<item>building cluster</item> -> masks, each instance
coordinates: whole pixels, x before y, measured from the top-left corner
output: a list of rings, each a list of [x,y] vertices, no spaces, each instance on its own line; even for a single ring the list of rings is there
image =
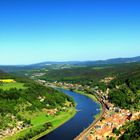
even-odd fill
[[[58,109],[56,108],[54,109],[43,109],[43,111],[47,113],[47,115],[51,116],[52,115],[56,115],[58,111]]]
[[[103,92],[99,90],[96,90],[96,93],[100,99],[100,101],[104,104],[106,109],[105,113],[101,119],[101,120],[96,123],[93,128],[89,133],[87,137],[87,140],[105,140],[109,137],[113,137],[117,139],[118,137],[124,133],[123,130],[121,131],[120,135],[117,136],[117,135],[113,133],[114,128],[115,129],[118,129],[123,126],[124,126],[126,122],[136,120],[140,118],[140,111],[138,112],[130,112],[129,110],[121,109],[118,107],[114,106],[114,104],[110,103],[108,99],[109,89],[107,89],[106,92]]]
[[[103,82],[107,84],[115,78],[116,77],[106,77],[99,82]]]
[[[38,80],[39,83],[44,84],[47,86],[54,87],[59,87],[67,89],[76,90],[82,90],[80,91],[84,90],[84,87],[82,85],[76,84],[72,84],[64,82],[57,82],[57,81],[50,83],[51,82],[47,82],[43,80]]]
[[[16,132],[22,130],[26,127],[29,127],[29,124],[27,124],[22,121],[17,121],[16,125],[17,126],[13,128],[11,125],[11,127],[9,126],[10,127],[4,130],[0,130],[0,139],[7,136],[12,135],[16,133],[18,133]],[[13,115],[12,117],[14,117]]]
[[[31,77],[31,79],[33,79],[37,77],[41,77],[45,75],[47,73],[41,72],[35,72],[37,73],[33,73]],[[27,76],[29,74],[24,74]]]
[[[106,112],[101,120],[98,122],[96,124],[90,132],[90,134],[88,134],[87,139],[90,140],[106,140],[108,136],[109,137],[113,137],[117,139],[120,136],[118,135],[117,137],[117,135],[113,133],[113,131],[115,128],[118,129],[124,125],[125,125],[126,122],[136,120],[139,118],[140,118],[140,112],[136,112],[132,114],[129,110],[120,109],[118,113],[118,111],[116,112],[110,111],[106,111]],[[121,134],[123,134],[124,133],[122,129]]]

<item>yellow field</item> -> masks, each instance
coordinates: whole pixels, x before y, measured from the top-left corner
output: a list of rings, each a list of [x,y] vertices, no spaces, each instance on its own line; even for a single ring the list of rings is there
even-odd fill
[[[13,79],[0,79],[0,82],[5,83],[12,83],[17,82]]]

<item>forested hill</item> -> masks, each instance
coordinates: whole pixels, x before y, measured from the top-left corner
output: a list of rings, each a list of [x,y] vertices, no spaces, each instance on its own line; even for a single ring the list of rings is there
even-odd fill
[[[60,62],[43,62],[34,64],[26,65],[17,65],[9,66],[11,65],[3,66],[5,65],[0,65],[0,69],[8,72],[10,72],[25,71],[29,70],[45,68],[50,69],[57,69],[66,68],[79,67],[96,66],[107,65],[120,64],[135,63],[140,62],[140,56],[136,56],[138,57],[124,58],[117,58],[104,60],[90,61],[68,61],[62,62],[64,61]]]
[[[14,77],[0,70],[0,121],[0,136],[10,136],[13,132],[24,129],[30,130],[29,132],[25,133],[19,137],[19,135],[15,138],[12,139],[29,139],[47,130],[51,127],[54,127],[52,122],[45,123],[51,118],[54,119],[60,114],[63,114],[70,110],[71,110],[71,108],[75,106],[74,99],[65,94],[59,91],[49,87],[44,86],[33,81],[27,78]],[[35,120],[40,120],[39,122]],[[10,132],[8,131],[10,128]],[[8,134],[5,132],[9,132]],[[8,138],[11,139],[13,138]]]
[[[0,79],[7,78],[5,77],[9,77],[11,76],[7,73],[1,70],[0,71]]]
[[[88,85],[92,87],[98,86],[103,92],[106,92],[107,88],[110,90],[109,97],[110,102],[114,103],[118,107],[127,109],[138,110],[140,109],[140,105],[139,101],[140,97],[140,63],[133,63],[129,64],[122,64],[96,67],[73,68],[69,69],[55,70],[48,71],[46,74],[41,77],[39,78],[41,78],[48,81],[58,81],[63,82],[78,83],[84,85]],[[108,80],[108,79],[112,79],[113,80]]]
[[[126,75],[132,72],[135,77],[135,73],[140,71],[140,63],[131,63],[129,64],[119,64],[115,65],[101,66],[94,66],[77,68],[73,68],[57,70],[51,70],[47,71],[45,75],[44,75],[39,78],[49,81],[63,81],[75,83],[79,82],[81,84],[86,84],[91,81],[91,82],[95,82],[100,80],[106,77],[112,76],[116,76],[115,77],[120,74],[123,76],[124,73]]]
[[[124,72],[119,74],[115,79],[110,82],[108,86],[110,89],[109,100],[117,106],[121,107],[122,108],[136,110],[140,110],[140,100],[139,102],[140,96],[140,65],[139,67],[138,65],[133,68],[128,70],[129,71],[124,71]]]
[[[76,66],[90,66],[105,65],[118,64],[129,63],[136,62],[140,62],[140,56],[136,56],[138,57],[124,58],[117,58],[104,60],[90,61],[74,61],[58,62],[44,62],[31,65],[31,66],[36,67],[45,67],[49,65],[64,65],[66,64]]]
[[[15,75],[12,74],[4,71],[2,70],[0,70],[0,80],[5,79],[12,79],[18,82],[24,83],[29,82],[31,82],[32,84],[33,81],[26,77],[22,77]]]

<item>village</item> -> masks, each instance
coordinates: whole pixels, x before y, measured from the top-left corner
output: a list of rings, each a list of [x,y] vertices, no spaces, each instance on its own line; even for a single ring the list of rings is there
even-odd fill
[[[120,108],[120,110],[116,112],[112,110],[111,112],[111,110],[107,111],[106,112],[101,120],[98,122],[96,124],[90,132],[90,134],[88,134],[87,139],[90,140],[104,140],[108,138],[109,137],[111,138],[112,137],[116,139],[120,136],[120,134],[123,134],[124,133],[123,129],[119,135],[118,131],[116,135],[115,128],[116,130],[118,129],[124,125],[125,125],[126,122],[135,120],[139,119],[140,115],[140,112],[133,113],[133,115],[131,114],[129,110],[121,110]]]
[[[43,80],[39,80],[38,82],[39,82],[46,85],[54,87],[58,87],[72,90],[85,92],[86,94],[88,91],[91,95],[92,92],[96,98],[97,97],[100,102],[103,103],[104,108],[105,106],[104,112],[102,109],[103,114],[100,115],[97,122],[92,125],[87,131],[83,132],[80,136],[75,139],[76,140],[84,140],[82,139],[91,140],[106,140],[107,138],[111,138],[118,139],[120,135],[121,135],[125,132],[122,130],[120,132],[116,131],[123,126],[128,122],[136,120],[140,118],[140,111],[135,112],[134,110],[132,113],[132,111],[119,108],[120,107],[116,107],[108,101],[108,96],[109,90],[108,88],[104,94],[98,87],[93,88],[89,88],[91,87],[87,85],[83,86],[78,84],[69,84],[65,82],[58,82],[56,81],[52,83],[47,82]],[[112,80],[112,78],[106,79],[105,79],[107,83],[108,81],[108,80]]]
[[[84,140],[82,139],[91,140],[105,140],[112,137],[116,139],[118,139],[120,135],[124,133],[123,128],[120,132],[116,130],[118,130],[128,122],[139,119],[140,117],[140,111],[135,112],[133,111],[122,109],[118,107],[116,107],[111,103],[108,100],[109,89],[107,89],[105,93],[101,91],[98,87],[91,88],[91,87],[87,85],[83,86],[78,84],[71,84],[64,82],[58,82],[56,81],[52,83],[48,82],[47,82],[44,80],[37,80],[37,82],[46,86],[61,88],[77,91],[89,94],[91,94],[97,98],[98,98],[98,100],[102,105],[102,111],[97,121],[91,125],[89,129],[88,129],[82,133],[81,132],[80,138],[78,137],[77,136],[76,140]],[[29,127],[28,123],[23,124],[22,120],[21,122],[17,122],[16,128],[12,129],[7,129],[0,134],[0,136],[5,136],[9,134],[13,134],[18,131],[22,130],[24,125],[27,127]],[[10,79],[3,81],[1,79],[2,82],[7,83],[14,83],[16,82],[12,79]],[[55,109],[52,113],[49,109],[48,114],[54,114],[58,111],[56,110]],[[39,97],[40,102],[42,102],[44,99],[45,98]],[[14,115],[13,117],[12,115],[12,119],[15,119]]]

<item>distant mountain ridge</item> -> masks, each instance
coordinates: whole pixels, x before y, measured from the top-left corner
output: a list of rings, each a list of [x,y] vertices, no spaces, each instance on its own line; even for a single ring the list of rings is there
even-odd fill
[[[117,58],[104,60],[90,61],[74,61],[58,62],[44,62],[28,65],[20,65],[10,66],[10,65],[8,66],[0,65],[0,69],[8,72],[18,71],[27,70],[33,69],[44,68],[50,67],[54,65],[64,65],[79,66],[90,66],[105,65],[118,64],[125,63],[129,63],[140,62],[140,56],[136,56],[138,57],[124,58]]]
[[[30,66],[46,66],[56,64],[56,65],[60,64],[58,65],[62,64],[63,66],[63,64],[78,65],[93,65],[108,64],[116,64],[125,63],[140,62],[140,56],[136,56],[138,57],[126,58],[117,58],[104,60],[90,61],[73,61],[59,62],[45,62],[33,64]]]

